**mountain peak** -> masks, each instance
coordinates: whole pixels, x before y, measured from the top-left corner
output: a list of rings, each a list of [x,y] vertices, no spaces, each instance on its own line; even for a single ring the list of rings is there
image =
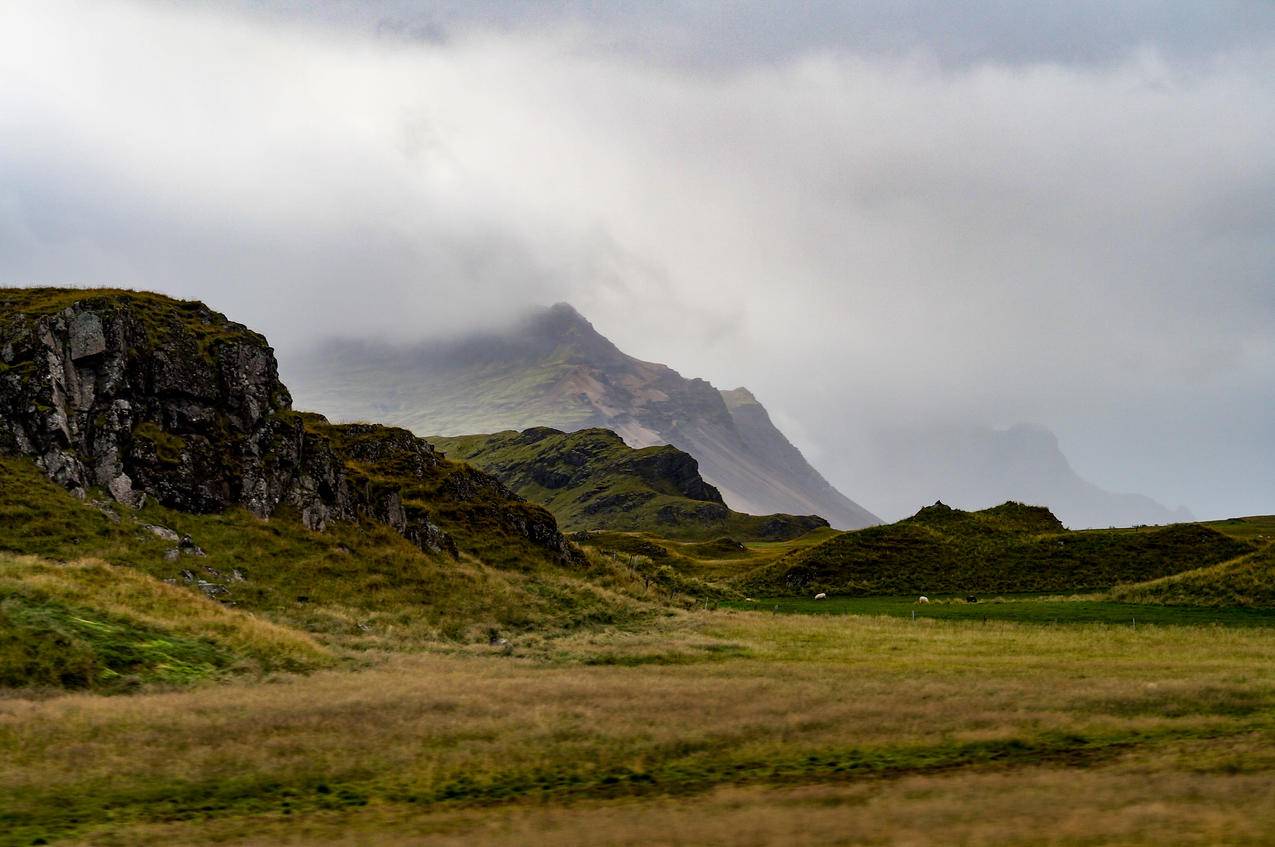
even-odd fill
[[[400,357],[387,356],[373,362],[353,351],[338,355],[322,350],[308,359],[300,395],[346,419],[377,417],[403,424],[422,434],[448,436],[549,426],[569,433],[600,426],[613,430],[631,447],[671,445],[695,458],[705,483],[715,486],[731,509],[758,514],[818,514],[837,527],[859,527],[878,522],[874,516],[834,489],[775,427],[764,407],[745,389],[722,393],[704,379],[685,377],[667,365],[637,359],[622,352],[570,304],[563,302],[537,309],[506,331],[471,336],[443,344],[425,344]]]

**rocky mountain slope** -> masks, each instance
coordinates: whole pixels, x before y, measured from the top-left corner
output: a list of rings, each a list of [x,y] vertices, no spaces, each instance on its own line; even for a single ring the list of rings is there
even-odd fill
[[[490,472],[522,496],[549,509],[564,528],[577,531],[602,529],[653,532],[663,537],[708,539],[725,535],[738,540],[787,540],[828,524],[819,516],[751,515],[729,510],[717,489],[704,482],[694,457],[669,445],[633,449],[611,430],[592,428],[568,433],[545,427],[483,435],[430,438],[431,443],[447,454]]]
[[[465,549],[486,553],[499,565],[504,551],[512,561],[531,554],[563,563],[575,562],[581,554],[565,540],[548,511],[520,499],[492,476],[441,457],[428,443],[404,430],[369,424],[334,426],[321,416],[293,412],[289,393],[278,377],[274,353],[263,337],[196,302],[182,302],[158,295],[116,290],[0,289],[0,452],[31,457],[50,478],[82,496],[92,488],[105,489],[114,500],[136,508],[152,498],[166,508],[205,514],[240,506],[261,519],[285,510],[296,513],[307,528],[320,531],[335,521],[375,521],[389,526],[426,552],[456,554]]]
[[[818,514],[840,529],[876,524],[878,518],[831,487],[771,422],[763,407],[743,388],[723,393],[702,379],[688,379],[665,365],[644,362],[623,353],[569,305],[559,304],[534,315],[508,332],[475,335],[457,341],[424,343],[408,348],[361,342],[326,342],[289,365],[290,382],[306,405],[322,408],[341,420],[381,419],[409,428],[420,434],[449,436],[545,426],[567,431],[598,427],[613,429],[633,448],[670,444],[694,456],[706,481],[717,487],[729,507],[749,513]]]
[[[1166,576],[1225,561],[1252,551],[1254,546],[1199,524],[1177,524],[1161,528],[1068,531],[1048,509],[1009,502],[979,512],[967,512],[937,503],[900,522],[841,534],[821,544],[796,552],[743,578],[740,586],[755,594],[805,594],[817,592],[864,595],[1005,592],[1072,591],[1099,589]]]
[[[1070,528],[1099,528],[1192,521],[1192,515],[1184,508],[1171,509],[1142,494],[1109,492],[1081,477],[1065,456],[1054,433],[1038,425],[1020,424],[1003,429],[984,427],[934,427],[919,429],[896,427],[878,434],[852,463],[856,476],[874,495],[874,505],[887,517],[903,517],[938,498],[966,509],[981,509],[1010,499],[1048,506]]]

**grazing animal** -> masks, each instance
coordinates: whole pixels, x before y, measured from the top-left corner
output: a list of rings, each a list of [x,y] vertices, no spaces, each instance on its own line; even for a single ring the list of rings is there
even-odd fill
[[[815,595],[814,599],[819,600],[826,599],[827,593],[821,592]]]
[[[918,604],[927,604],[930,602],[928,596],[920,596],[917,601]]]

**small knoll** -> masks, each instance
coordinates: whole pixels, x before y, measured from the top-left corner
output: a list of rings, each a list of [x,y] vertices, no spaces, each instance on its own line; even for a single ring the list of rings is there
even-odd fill
[[[520,495],[549,509],[566,529],[575,531],[596,530],[643,531],[666,537],[710,540],[726,536],[746,540],[787,540],[828,524],[819,516],[749,515],[730,510],[717,490],[701,478],[695,458],[670,445],[632,449],[615,432],[597,427],[568,433],[539,426],[522,432],[508,431],[493,434],[429,438],[441,450],[492,473]]]
[[[1275,544],[1269,543],[1262,549],[1220,564],[1195,569],[1149,581],[1116,587],[1111,593],[1112,599],[1129,602],[1201,606],[1241,606],[1265,608],[1275,608]]]
[[[800,594],[816,591],[853,595],[931,593],[1067,591],[1105,589],[1121,583],[1152,579],[1223,561],[1251,551],[1253,546],[1196,523],[1120,530],[1066,531],[1048,509],[1010,502],[983,511],[967,512],[937,503],[898,523],[845,533],[749,573],[738,581],[741,588],[751,593]]]

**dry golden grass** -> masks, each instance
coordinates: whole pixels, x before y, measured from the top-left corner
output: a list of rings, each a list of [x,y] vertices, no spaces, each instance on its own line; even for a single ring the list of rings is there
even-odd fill
[[[868,618],[812,618],[724,612],[682,615],[642,634],[607,632],[514,645],[514,653],[385,654],[367,669],[120,698],[74,695],[43,701],[0,699],[0,813],[20,825],[22,838],[72,836],[92,844],[269,843],[395,844],[438,843],[796,843],[999,844],[1151,843],[1156,833],[1181,834],[1183,843],[1215,843],[1223,831],[1254,844],[1275,831],[1255,805],[1271,798],[1275,767],[1268,740],[1275,729],[1275,632],[1264,629],[1052,627]]]
[[[223,645],[233,652],[259,658],[268,658],[273,666],[308,668],[332,663],[332,655],[307,634],[225,606],[186,589],[157,580],[131,568],[114,566],[92,559],[62,563],[31,557],[0,554],[0,593],[13,592],[32,594],[124,619],[159,630],[201,638]]]
[[[1167,770],[1163,762],[1129,755],[1106,767],[1090,769],[1031,767],[1009,772],[971,772],[790,787],[720,787],[703,795],[579,803],[564,806],[522,805],[499,809],[423,810],[400,804],[387,804],[351,812],[324,813],[301,821],[274,814],[233,822],[141,826],[128,832],[136,845],[185,845],[215,843],[349,847],[373,843],[387,847],[520,847],[535,844],[630,846],[665,845],[809,846],[835,844],[908,845],[912,847],[971,845],[1268,845],[1275,828],[1275,782],[1268,774],[1231,774]]]

